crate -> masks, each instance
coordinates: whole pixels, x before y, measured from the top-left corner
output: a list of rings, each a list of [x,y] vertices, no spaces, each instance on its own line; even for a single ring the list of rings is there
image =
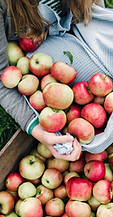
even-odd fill
[[[18,167],[18,164],[21,158],[27,154],[36,146],[37,142],[31,135],[29,135],[25,132],[24,132],[19,128],[16,132],[8,142],[3,148],[0,152],[0,190],[3,190],[5,186],[4,185],[5,180],[9,172],[16,171]]]

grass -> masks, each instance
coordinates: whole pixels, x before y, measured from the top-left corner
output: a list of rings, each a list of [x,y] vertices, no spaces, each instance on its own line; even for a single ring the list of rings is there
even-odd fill
[[[0,106],[0,151],[4,146],[14,134],[17,130],[19,127],[19,126],[12,117],[8,114],[6,112],[3,107]]]

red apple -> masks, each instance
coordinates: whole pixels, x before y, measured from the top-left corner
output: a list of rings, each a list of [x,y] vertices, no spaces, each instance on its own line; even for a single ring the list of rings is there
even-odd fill
[[[60,186],[55,189],[54,190],[54,196],[63,200],[67,197],[67,195],[66,186],[63,184],[60,185]]]
[[[34,43],[33,40],[29,38],[24,38],[26,37],[22,38],[19,38],[19,44],[23,51],[28,52],[32,52],[36,50],[40,45],[42,43],[43,37],[42,35],[39,37],[38,38]]]
[[[44,172],[41,179],[42,184],[46,187],[50,189],[54,189],[58,187],[62,183],[63,179],[62,173],[57,169],[55,168],[47,168]]]
[[[17,86],[22,77],[22,73],[20,69],[15,66],[9,66],[2,72],[1,76],[1,80],[5,87],[9,88],[13,88]]]
[[[112,81],[107,75],[100,73],[96,73],[90,77],[89,82],[89,86],[90,90],[94,95],[103,97],[104,96],[105,96],[112,91],[113,87],[113,85]]]
[[[93,196],[101,203],[105,204],[109,203],[112,199],[112,190],[111,183],[107,180],[98,180],[100,181],[96,182],[93,188]]]
[[[90,207],[87,203],[79,201],[69,200],[66,204],[65,209],[67,216],[72,217],[76,217],[74,216],[79,217],[90,217],[91,212],[91,208]]]
[[[80,118],[81,116],[81,106],[77,104],[72,104],[69,108],[69,109],[66,115],[67,116],[67,120],[70,122],[72,120],[76,118]]]
[[[37,150],[40,155],[45,158],[51,158],[53,156],[51,152],[49,150],[43,143],[39,142],[37,146]]]
[[[21,184],[25,181],[24,180],[20,175],[18,172],[10,172],[12,173],[8,173],[10,174],[6,177],[5,184],[8,190],[13,191],[17,191],[18,188],[20,184]]]
[[[60,217],[67,217],[69,216],[65,213]]]
[[[50,200],[54,197],[54,194],[52,189],[49,189],[41,184],[37,186],[36,193],[36,198],[37,198],[41,201],[42,205],[44,205]]]
[[[21,57],[25,56],[22,50],[18,44],[19,43],[13,42],[15,41],[12,41],[8,42],[8,57],[9,65],[14,65],[15,67],[18,61]]]
[[[113,111],[113,92],[110,93],[105,97],[104,106],[105,109],[108,114],[111,114]]]
[[[72,89],[74,93],[74,98],[75,102],[81,105],[84,105],[92,101],[94,97],[94,95],[90,92],[88,82],[84,81],[82,81],[77,83],[73,86],[73,87]]]
[[[59,171],[63,173],[64,172],[68,170],[69,166],[69,161],[68,161],[61,159],[56,158],[52,157],[54,158],[49,158],[47,161],[47,165],[46,163],[48,169],[49,168],[55,168],[59,170]]]
[[[87,178],[93,182],[96,182],[102,179],[104,179],[105,175],[105,166],[103,162],[95,160],[93,160],[85,164],[84,169],[84,173],[86,177]]]
[[[82,118],[77,118],[71,121],[70,122],[68,126],[68,131],[71,135],[72,134],[77,137],[80,143],[84,143],[86,144],[90,143],[93,139],[95,134],[95,131],[93,125],[86,120]]]
[[[20,69],[23,75],[30,73],[29,72],[29,58],[25,56],[23,57],[21,57],[18,61],[16,66]]]
[[[103,152],[94,154],[89,152],[86,152],[85,157],[85,161],[88,162],[92,160],[98,160],[103,162],[107,160],[108,156],[107,152],[105,149]]]
[[[29,101],[32,107],[38,111],[40,112],[40,111],[46,107],[46,105],[44,101],[42,91],[38,90],[35,91],[37,92],[35,92],[29,97]]]
[[[36,76],[31,74],[28,74],[23,76],[21,81],[19,82],[18,87],[18,91],[22,94],[26,95],[27,96],[32,95],[37,89],[39,85],[39,80]]]
[[[96,104],[104,105],[104,103],[105,97],[95,96],[93,100],[93,103],[98,103]]]
[[[64,204],[63,200],[62,200],[59,198],[54,198],[50,200],[46,203],[45,207],[45,211],[46,215],[55,216],[53,217],[60,216],[64,213]]]
[[[80,177],[78,173],[76,172],[69,172],[64,176],[64,180],[65,186],[66,184],[71,177]]]
[[[32,73],[35,74],[35,75],[40,77],[45,75],[49,73],[50,72],[50,68],[52,67],[53,62],[51,56],[48,55],[44,53],[39,52],[34,54],[33,54],[31,58],[30,59],[29,67]]]
[[[65,84],[68,84],[72,82],[76,77],[77,73],[75,69],[71,66],[68,65],[68,64],[61,62],[58,61],[54,63],[53,64],[50,71],[51,71],[51,75],[57,80]]]
[[[82,157],[77,160],[73,162],[70,162],[69,168],[70,172],[74,172],[78,173],[78,174],[83,172],[84,170],[85,162],[84,157]]]
[[[43,76],[40,83],[41,90],[43,91],[44,87],[48,84],[52,82],[56,82],[57,84],[57,80],[54,78],[53,78],[51,74],[46,74],[48,75]]]
[[[92,196],[93,186],[92,182],[86,179],[77,177],[73,177],[69,179],[66,185],[66,187],[67,193],[70,199],[73,200],[86,201]]]
[[[2,191],[0,191],[0,213],[3,214],[8,214],[13,210],[14,206],[14,197],[12,196],[13,195],[8,192],[4,190]]]
[[[65,126],[66,122],[66,115],[64,111],[60,109],[54,109],[50,107],[45,107],[40,113],[39,118],[39,122],[43,128],[47,131],[52,133],[55,132],[60,131]]]
[[[103,216],[108,217],[112,217],[113,215],[113,203],[111,202],[112,203],[105,204],[101,204],[98,208],[96,214],[97,217],[105,217]]]
[[[51,82],[50,84],[46,85],[44,89],[43,90],[43,97],[46,104],[46,105],[55,109],[65,109],[69,107],[72,103],[74,98],[74,95],[72,90],[68,85],[60,83]]]
[[[90,103],[86,105],[85,105],[82,110],[81,113],[81,117],[85,119],[91,123],[95,128],[99,128],[103,126],[105,123],[107,119],[107,116],[105,111],[103,107],[100,105],[96,103]]]

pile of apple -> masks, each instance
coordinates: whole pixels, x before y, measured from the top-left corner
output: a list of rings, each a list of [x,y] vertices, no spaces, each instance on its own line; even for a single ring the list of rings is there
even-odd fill
[[[96,134],[102,132],[104,129],[110,116],[113,111],[113,83],[110,77],[106,75],[101,73],[97,73],[91,76],[88,82],[84,81],[79,82],[75,84],[72,88],[68,85],[76,79],[77,73],[75,69],[67,64],[59,61],[53,62],[52,57],[46,54],[38,52],[33,54],[30,58],[26,57],[22,49],[22,40],[21,42],[21,48],[17,43],[13,42],[9,42],[8,47],[8,54],[9,62],[10,66],[6,68],[3,72],[1,76],[1,80],[4,85],[8,88],[12,88],[17,87],[18,91],[27,97],[31,106],[35,109],[40,113],[39,117],[39,121],[42,126],[46,131],[51,132],[55,132],[59,131],[63,132],[67,132],[75,136],[82,143],[87,144],[91,142]]]
[[[7,176],[4,183],[4,189],[0,193],[0,217],[19,217],[17,216],[26,217],[45,217],[49,216],[53,217],[57,216],[62,217],[113,217],[113,143],[104,151],[98,154],[93,154],[86,152],[81,152],[81,157],[77,160],[72,162],[59,159],[53,157],[51,153],[44,144],[38,142],[33,150],[27,155],[21,158],[19,162],[18,170],[14,172],[11,171]]]

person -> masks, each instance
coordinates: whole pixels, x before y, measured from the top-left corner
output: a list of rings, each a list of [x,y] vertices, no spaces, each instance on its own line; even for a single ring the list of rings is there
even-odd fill
[[[113,77],[113,63],[112,59],[113,55],[113,42],[112,38],[113,32],[112,28],[113,16],[113,12],[104,8],[104,1],[88,0],[65,0],[49,1],[42,0],[38,2],[35,0],[17,0],[16,3],[12,0],[0,0],[0,67],[0,74],[8,65],[8,55],[7,51],[8,47],[8,42],[15,34],[20,37],[21,36],[29,37],[35,40],[43,33],[43,41],[39,48],[34,52],[44,52],[51,56],[54,61],[61,61],[69,63],[69,60],[67,56],[63,54],[63,51],[68,50],[73,54],[74,60],[73,65],[77,71],[77,77],[75,82],[83,80],[88,80],[91,75],[99,71],[106,73],[111,77]],[[24,96],[19,93],[16,88],[10,90],[4,87],[0,80],[0,103],[5,109],[20,125],[23,131],[25,131],[41,142],[45,144],[55,157],[62,159],[73,161],[77,160],[80,156],[81,150],[85,150],[94,153],[100,152],[109,146],[113,141],[112,131],[113,119],[113,115],[111,115],[108,125],[105,130],[105,131],[101,136],[101,138],[97,135],[89,145],[81,144],[71,135],[67,135],[57,136],[56,134],[47,132],[41,127],[38,116],[36,114],[26,101]],[[61,154],[54,148],[54,144],[64,144],[72,141],[73,147],[73,151],[69,154]],[[33,53],[29,53],[26,55],[30,57]]]

